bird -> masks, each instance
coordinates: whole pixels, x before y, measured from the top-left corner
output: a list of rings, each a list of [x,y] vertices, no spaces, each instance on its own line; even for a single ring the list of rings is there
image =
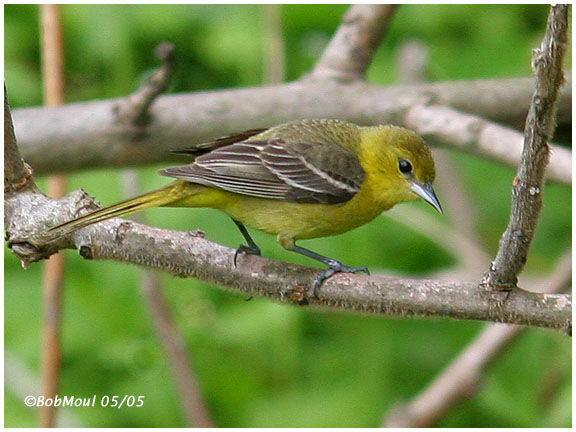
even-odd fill
[[[220,138],[174,152],[194,157],[191,163],[160,170],[159,174],[176,180],[162,188],[95,211],[49,229],[53,235],[65,235],[94,223],[154,207],[207,207],[219,210],[228,215],[239,229],[247,244],[238,247],[234,256],[234,265],[239,253],[261,255],[260,249],[249,234],[247,227],[275,235],[279,246],[324,264],[328,267],[316,276],[310,290],[311,294],[328,278],[337,272],[370,273],[366,267],[352,267],[298,245],[296,241],[335,235],[346,232],[369,222],[398,203],[422,199],[442,214],[442,208],[432,186],[436,174],[432,153],[422,138],[411,130],[392,125],[362,126],[338,119],[303,119],[289,122],[265,129],[254,129]]]

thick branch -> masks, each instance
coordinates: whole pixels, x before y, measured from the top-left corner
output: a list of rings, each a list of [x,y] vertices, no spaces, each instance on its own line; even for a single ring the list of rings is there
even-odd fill
[[[385,87],[359,83],[343,85],[336,82],[323,83],[308,81],[254,88],[160,96],[151,108],[153,120],[136,147],[132,140],[132,134],[116,122],[113,108],[118,100],[113,100],[71,104],[56,108],[31,108],[14,110],[14,122],[20,148],[24,157],[39,174],[109,166],[126,166],[169,161],[169,149],[190,147],[197,143],[230,133],[261,127],[265,127],[300,118],[339,118],[366,124],[398,123],[404,112],[413,106],[430,100],[505,123],[525,118],[533,87],[533,80],[528,78],[466,81]],[[571,120],[571,88],[565,88],[561,95],[559,110],[567,121]]]
[[[559,89],[563,82],[562,63],[567,41],[568,15],[568,5],[551,6],[551,9],[544,39],[539,49],[533,51],[533,66],[537,75],[536,86],[526,123],[524,144],[520,167],[514,180],[512,193],[513,201],[508,227],[502,236],[498,252],[489,270],[483,278],[483,282],[498,289],[508,289],[515,286],[518,274],[525,264],[528,252],[538,221],[542,204],[542,195],[544,171],[549,159],[549,150],[547,142],[553,133],[555,122],[555,104]]]
[[[344,16],[341,24],[314,69],[310,77],[317,79],[335,79],[344,81],[362,80],[371,61],[372,57],[382,38],[397,5],[391,4],[358,4],[350,7]]]
[[[82,207],[93,207],[92,201],[78,191],[59,201],[49,199],[39,194],[24,192],[5,203],[9,215],[8,244],[24,263],[40,260],[60,248],[75,248],[86,258],[124,261],[162,270],[183,277],[192,277],[254,296],[265,296],[282,302],[293,303],[306,302],[306,292],[319,270],[248,255],[240,255],[237,268],[233,262],[234,250],[205,240],[199,233],[179,232],[153,228],[119,219],[113,219],[81,230],[55,243],[47,244],[43,238],[46,226],[70,219]],[[512,293],[501,293],[480,289],[477,282],[468,282],[404,279],[391,277],[338,274],[328,280],[317,290],[318,298],[307,299],[311,305],[331,308],[401,317],[408,316],[429,316],[494,321],[566,329],[571,325],[571,297],[564,295],[542,295],[519,290]]]

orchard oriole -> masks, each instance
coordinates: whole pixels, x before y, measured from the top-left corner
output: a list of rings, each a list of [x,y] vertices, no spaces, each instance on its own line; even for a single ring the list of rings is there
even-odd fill
[[[158,206],[215,208],[229,215],[239,228],[247,243],[236,251],[260,255],[260,250],[250,236],[245,226],[276,235],[277,241],[282,247],[324,263],[329,267],[314,280],[313,290],[334,273],[368,271],[365,267],[354,268],[296,245],[294,241],[339,234],[369,222],[382,212],[401,202],[422,198],[442,213],[441,206],[432,187],[435,171],[432,155],[422,138],[410,130],[394,126],[361,127],[345,121],[326,119],[294,121],[267,129],[250,130],[240,134],[225,137],[178,152],[197,156],[191,164],[161,170],[159,174],[178,179],[163,188],[96,211],[50,229],[58,236],[106,219]]]

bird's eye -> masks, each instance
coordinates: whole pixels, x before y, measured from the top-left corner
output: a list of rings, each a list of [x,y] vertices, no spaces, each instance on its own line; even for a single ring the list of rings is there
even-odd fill
[[[409,174],[411,173],[413,168],[410,162],[406,160],[402,159],[399,159],[399,169],[401,173],[405,174]]]

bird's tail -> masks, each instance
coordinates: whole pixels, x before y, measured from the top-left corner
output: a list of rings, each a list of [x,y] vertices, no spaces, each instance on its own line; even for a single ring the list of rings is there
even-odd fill
[[[169,205],[183,198],[181,190],[173,183],[164,188],[141,195],[98,210],[86,215],[77,218],[51,228],[48,231],[51,237],[55,238],[72,232],[85,227],[94,223],[100,222],[115,217],[120,217],[142,210]]]

